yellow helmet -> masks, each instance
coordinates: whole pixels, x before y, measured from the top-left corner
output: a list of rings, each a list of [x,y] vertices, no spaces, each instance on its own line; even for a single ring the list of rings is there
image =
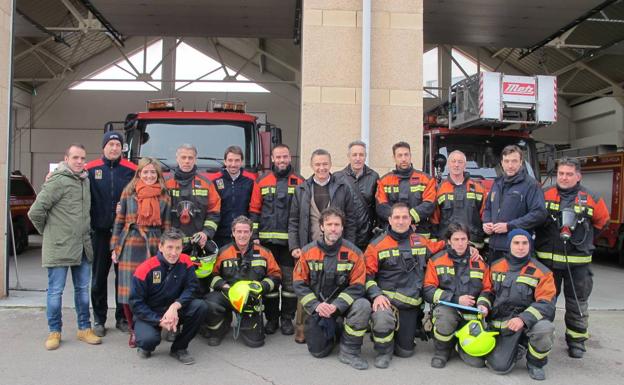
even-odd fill
[[[204,248],[199,247],[199,245],[194,245],[191,255],[191,260],[196,267],[195,271],[197,278],[206,278],[212,273],[219,249],[214,241],[208,240]],[[205,251],[208,250],[208,253]]]
[[[262,291],[262,287],[258,281],[242,280],[233,284],[228,291],[228,298],[235,311],[239,313],[257,310],[257,301],[252,299],[257,299]]]
[[[459,330],[455,334],[458,339],[459,345],[464,352],[471,356],[478,357],[485,356],[493,350],[496,344],[495,336],[499,334],[499,332],[489,332],[484,330],[483,323],[479,320],[472,320],[467,323]]]

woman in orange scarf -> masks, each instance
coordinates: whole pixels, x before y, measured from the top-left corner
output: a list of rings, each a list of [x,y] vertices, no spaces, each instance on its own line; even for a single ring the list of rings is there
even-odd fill
[[[129,304],[130,288],[133,274],[137,266],[145,260],[157,253],[159,240],[161,233],[170,227],[171,200],[166,190],[161,168],[157,159],[149,158],[142,158],[138,164],[138,168],[134,177],[125,188],[121,196],[113,229],[111,244],[113,262],[118,263],[118,302],[122,305],[130,330],[129,347],[136,348],[136,343],[132,320],[132,312]]]

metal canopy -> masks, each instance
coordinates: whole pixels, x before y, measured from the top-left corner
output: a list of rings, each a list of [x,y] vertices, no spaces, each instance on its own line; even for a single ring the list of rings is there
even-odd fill
[[[429,44],[446,44],[497,47],[495,48],[512,47],[523,48],[531,46],[557,31],[561,27],[566,25],[592,8],[602,3],[605,0],[424,0],[424,43]]]
[[[218,37],[292,38],[294,35],[296,0],[260,0],[256,1],[244,0],[141,0],[137,1],[119,0],[92,0],[91,2],[106,19],[121,33],[125,36],[163,36]]]

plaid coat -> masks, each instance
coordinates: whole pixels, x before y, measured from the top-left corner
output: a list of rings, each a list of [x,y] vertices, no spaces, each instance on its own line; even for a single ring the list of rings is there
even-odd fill
[[[119,261],[118,286],[118,303],[128,304],[133,273],[138,265],[150,257],[157,254],[159,239],[162,232],[170,227],[171,200],[167,193],[160,195],[160,202],[161,226],[145,226],[136,224],[138,205],[135,192],[128,194],[124,192],[120,199],[120,209],[116,216],[111,241],[111,250],[115,251]]]

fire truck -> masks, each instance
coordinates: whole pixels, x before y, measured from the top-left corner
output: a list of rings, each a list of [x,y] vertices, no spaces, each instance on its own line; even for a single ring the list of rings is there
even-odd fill
[[[467,155],[467,170],[472,178],[479,179],[488,190],[497,176],[501,175],[500,154],[504,147],[511,144],[518,145],[524,152],[525,166],[530,175],[539,180],[539,167],[535,142],[530,133],[537,128],[553,124],[557,119],[557,93],[556,76],[513,76],[495,72],[481,72],[450,86],[448,101],[425,113],[423,143],[423,170],[440,180],[447,176],[446,160],[450,151],[459,150]]]
[[[148,156],[158,159],[166,172],[176,166],[175,154],[177,147],[183,143],[194,144],[198,150],[197,165],[199,170],[208,173],[218,171],[222,166],[224,150],[231,145],[239,145],[244,151],[244,168],[255,173],[270,168],[270,152],[273,146],[281,142],[281,129],[270,124],[260,123],[258,117],[246,112],[246,103],[229,101],[211,100],[205,111],[185,111],[176,107],[180,99],[158,99],[147,101],[147,111],[128,114],[124,122],[108,122],[105,127],[105,131],[113,130],[115,124],[123,124],[125,135],[124,156],[136,163],[142,157]]]

